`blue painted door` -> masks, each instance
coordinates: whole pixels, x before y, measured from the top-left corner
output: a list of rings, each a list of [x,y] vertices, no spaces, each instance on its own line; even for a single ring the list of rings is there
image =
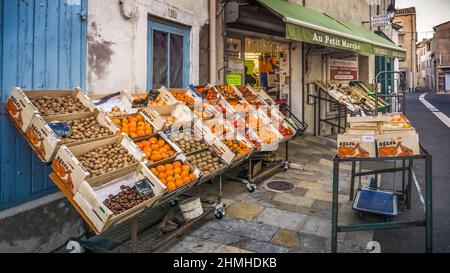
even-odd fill
[[[179,88],[188,87],[190,81],[189,77],[190,65],[190,29],[186,27],[176,25],[153,19],[150,19],[148,29],[148,64],[147,87],[148,90],[159,88],[162,86],[174,88]]]
[[[26,89],[66,89],[78,86],[84,88],[86,80],[86,20],[87,0],[0,0],[0,88],[2,101],[0,127],[1,142],[0,151],[1,156],[0,173],[0,210],[46,195],[56,189],[48,177],[49,167],[45,166],[31,150],[25,140],[19,135],[17,130],[8,118],[4,108],[4,104],[14,86],[20,86]]]

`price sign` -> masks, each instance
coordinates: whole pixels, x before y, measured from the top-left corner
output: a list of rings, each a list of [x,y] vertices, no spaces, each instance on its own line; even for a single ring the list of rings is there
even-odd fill
[[[160,91],[155,89],[151,91],[148,94],[148,99],[151,101],[157,100],[155,99],[160,95]]]
[[[58,137],[64,137],[70,135],[71,133],[72,132],[70,127],[67,122],[63,122],[55,121],[49,123],[49,127],[55,132]]]
[[[238,85],[238,86],[242,84],[242,75],[240,74],[227,74],[226,78],[227,84],[232,85]]]
[[[144,197],[142,198],[149,196],[153,194],[153,190],[151,187],[150,183],[147,178],[145,178],[141,180],[136,182],[135,183],[136,190],[137,190],[141,197]]]

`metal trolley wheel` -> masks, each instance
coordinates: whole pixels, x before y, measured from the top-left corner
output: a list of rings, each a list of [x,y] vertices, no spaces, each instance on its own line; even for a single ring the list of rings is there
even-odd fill
[[[247,190],[251,193],[255,192],[256,188],[257,188],[256,185],[257,184],[251,183],[247,183],[246,186]]]

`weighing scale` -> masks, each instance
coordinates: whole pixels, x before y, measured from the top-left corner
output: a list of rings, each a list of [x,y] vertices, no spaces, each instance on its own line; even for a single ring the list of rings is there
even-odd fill
[[[355,201],[353,203],[353,209],[357,211],[386,216],[398,216],[397,203],[397,196],[394,192],[378,189],[363,187],[357,190]]]

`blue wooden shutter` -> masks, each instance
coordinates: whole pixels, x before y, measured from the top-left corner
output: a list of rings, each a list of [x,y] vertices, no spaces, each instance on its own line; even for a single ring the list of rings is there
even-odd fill
[[[1,156],[0,175],[0,210],[43,196],[56,190],[53,184],[48,177],[49,168],[44,165],[31,150],[25,140],[19,135],[17,130],[8,118],[3,105],[13,87],[18,86],[28,89],[68,89],[78,86],[85,88],[87,34],[86,33],[86,20],[87,0],[0,0],[0,31],[2,39],[0,55],[0,85],[2,102],[0,128],[1,141],[0,152]]]

